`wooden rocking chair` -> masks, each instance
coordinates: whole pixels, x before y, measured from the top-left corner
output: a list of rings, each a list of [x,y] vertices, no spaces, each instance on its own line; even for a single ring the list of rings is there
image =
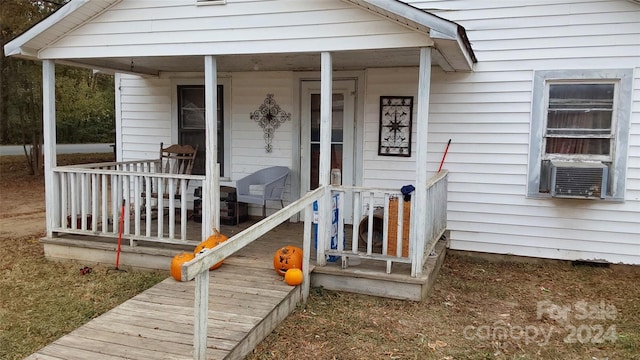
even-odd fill
[[[155,173],[172,174],[190,175],[193,168],[197,152],[199,146],[184,145],[174,144],[164,149],[164,144],[160,142],[160,157],[156,164]],[[171,195],[169,184],[169,179],[163,178],[151,182],[151,198],[157,198],[159,203],[163,199],[170,199]],[[188,187],[188,179],[186,182],[186,188],[181,188],[181,181],[174,180],[175,191],[173,193],[173,200],[180,200],[182,196]],[[146,197],[146,190],[142,190],[142,198]],[[162,194],[157,190],[162,189]],[[162,186],[159,185],[162,181]]]

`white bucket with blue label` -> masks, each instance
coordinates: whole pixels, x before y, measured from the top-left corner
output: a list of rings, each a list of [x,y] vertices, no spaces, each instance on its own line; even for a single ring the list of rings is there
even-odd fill
[[[339,210],[339,200],[340,194],[335,192],[332,196],[332,206],[331,229],[331,235],[330,248],[337,250],[338,246]],[[318,205],[317,201],[313,203],[313,228],[314,248],[317,249],[317,245],[318,209]],[[339,260],[341,256],[327,255],[327,261],[331,262],[335,262]],[[345,242],[345,237],[343,233],[343,250],[346,245]]]

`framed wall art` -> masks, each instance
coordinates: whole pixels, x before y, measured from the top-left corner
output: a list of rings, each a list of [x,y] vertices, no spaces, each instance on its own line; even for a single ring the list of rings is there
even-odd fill
[[[412,115],[413,109],[413,96],[380,96],[380,115],[379,138],[378,155],[389,156],[396,156],[411,157],[411,152]]]

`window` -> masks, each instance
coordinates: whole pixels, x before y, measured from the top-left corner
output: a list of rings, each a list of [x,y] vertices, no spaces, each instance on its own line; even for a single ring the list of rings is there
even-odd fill
[[[198,145],[198,152],[192,172],[194,174],[201,175],[205,174],[206,143],[205,138],[205,90],[204,85],[177,85],[177,92],[178,120],[178,140],[180,144]],[[218,85],[217,113],[218,125],[218,161],[220,165],[221,176],[224,176],[225,162],[225,136],[223,102],[223,85]]]
[[[604,164],[608,169],[607,189],[605,198],[611,200],[624,200],[624,182],[626,175],[626,157],[630,119],[632,70],[583,70],[581,71],[536,71],[534,82],[529,171],[528,195],[532,197],[549,197],[552,185],[552,162]]]

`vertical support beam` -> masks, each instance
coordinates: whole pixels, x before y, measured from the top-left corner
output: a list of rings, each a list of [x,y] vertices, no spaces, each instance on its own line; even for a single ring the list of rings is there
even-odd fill
[[[332,57],[330,52],[323,52],[321,55],[321,79],[320,110],[320,148],[319,171],[319,185],[324,186],[329,185],[330,181],[331,153],[332,99]]]
[[[115,130],[116,130],[114,142],[114,162],[123,161],[122,131],[122,97],[121,90],[122,76],[119,72],[114,75],[115,95]]]
[[[194,315],[194,351],[193,355],[194,360],[206,360],[207,338],[207,328],[209,288],[209,271],[204,271],[195,276],[195,292]]]
[[[319,171],[319,187],[329,186],[330,181],[331,153],[332,99],[332,57],[330,52],[323,52],[321,55],[321,83],[320,106],[320,148]],[[324,251],[327,242],[330,238],[330,230],[331,190],[327,187],[324,195],[319,201],[317,241],[318,247],[317,260],[317,264],[321,266],[327,265]]]
[[[46,225],[47,237],[53,237],[53,229],[56,225],[57,219],[60,219],[60,200],[59,195],[58,182],[52,170],[57,166],[56,155],[56,119],[55,96],[55,64],[53,60],[43,60],[43,67],[42,71],[43,81],[43,133],[44,147],[43,151],[44,157],[45,186],[46,216]],[[74,218],[71,223],[75,223]],[[74,213],[72,217],[76,217]]]
[[[424,220],[427,216],[426,211],[427,191],[426,186],[428,178],[427,163],[427,157],[428,153],[427,148],[429,106],[430,100],[431,64],[431,47],[424,47],[420,49],[420,56],[417,110],[417,123],[416,178],[416,189],[412,199],[412,210],[410,226],[410,247],[412,250],[412,266],[411,275],[415,277],[421,274],[426,240],[426,224]]]
[[[303,261],[302,268],[303,272],[302,295],[302,302],[306,304],[309,295],[310,289],[310,260],[311,244],[311,230],[313,219],[313,210],[312,206],[307,206],[304,212],[303,240]]]
[[[206,177],[203,186],[203,195],[204,199],[203,204],[202,240],[206,239],[212,232],[212,228],[220,229],[220,217],[219,168],[217,155],[218,153],[218,140],[217,135],[218,131],[217,106],[217,62],[214,56],[208,55],[204,57],[205,67],[205,117],[206,127],[205,131],[206,141]]]

